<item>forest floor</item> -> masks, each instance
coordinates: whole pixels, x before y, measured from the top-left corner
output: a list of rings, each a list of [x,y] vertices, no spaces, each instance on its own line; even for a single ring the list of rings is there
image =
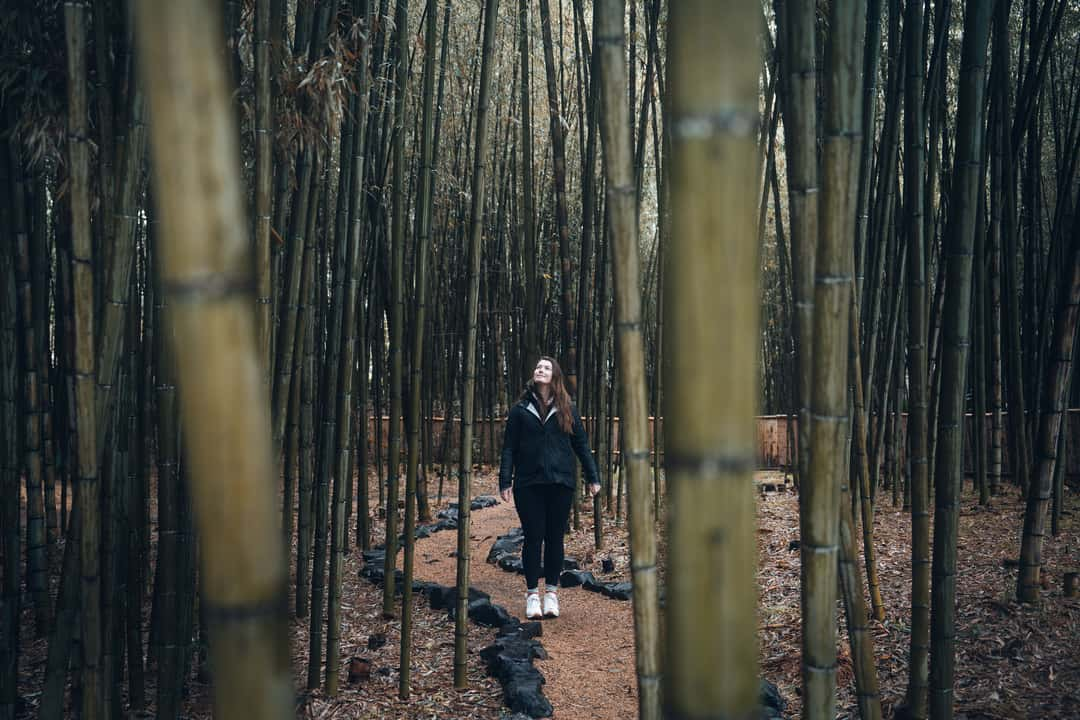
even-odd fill
[[[1025,607],[1014,600],[1023,502],[1012,488],[983,509],[971,494],[965,494],[961,509],[957,591],[956,712],[958,719],[1080,718],[1080,599],[1065,599],[1061,592],[1062,572],[1080,570],[1080,529],[1076,512],[1063,518],[1061,535],[1045,540],[1045,587],[1040,604]],[[498,719],[507,715],[499,685],[485,674],[478,650],[492,643],[496,631],[470,624],[469,690],[452,689],[453,623],[444,611],[431,610],[424,596],[414,596],[414,631],[411,698],[398,699],[399,622],[381,617],[381,589],[358,575],[364,561],[355,549],[345,557],[341,693],[332,699],[320,689],[305,692],[308,662],[308,620],[291,619],[292,664],[297,690],[297,715],[304,718]],[[577,588],[560,588],[561,618],[544,621],[541,640],[549,657],[536,663],[547,680],[543,690],[555,709],[553,718],[625,718],[637,716],[631,604]],[[778,491],[758,495],[758,566],[760,663],[762,676],[779,687],[790,717],[800,716],[799,551],[791,544],[798,539],[797,495],[781,483]],[[875,537],[886,620],[872,625],[884,716],[888,718],[905,693],[910,635],[910,518],[883,499],[875,513]],[[501,503],[472,513],[472,584],[520,619],[524,614],[523,578],[484,562],[492,542],[519,524],[512,504]],[[583,513],[567,540],[567,553],[603,582],[629,581],[629,553],[625,526],[605,517],[603,551],[594,550],[592,513]],[[417,542],[416,579],[454,585],[456,532],[444,531]],[[24,703],[18,718],[36,718],[46,641],[31,639],[32,615],[25,610],[19,691]],[[838,717],[856,717],[853,678],[842,609],[838,604]],[[210,686],[193,675],[187,687],[184,715],[192,720],[211,718]],[[371,676],[354,683],[347,681],[347,664],[353,656],[370,661]],[[497,493],[493,471],[474,472],[473,496]],[[431,502],[433,514],[456,498],[456,486],[448,481],[442,503]],[[147,677],[151,711],[154,694],[152,670]],[[776,482],[776,474],[759,474],[759,481]],[[601,572],[605,558],[615,565],[612,572]],[[381,524],[376,522],[372,538],[382,538]],[[661,563],[666,548],[659,530]]]

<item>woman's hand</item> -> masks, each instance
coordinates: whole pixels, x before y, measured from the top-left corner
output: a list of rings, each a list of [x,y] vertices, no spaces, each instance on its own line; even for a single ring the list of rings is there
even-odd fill
[[[600,493],[601,487],[600,483],[596,483],[588,485],[588,490],[590,497],[595,497]]]
[[[499,494],[503,502],[510,502],[512,490],[509,488],[505,489],[500,489]]]

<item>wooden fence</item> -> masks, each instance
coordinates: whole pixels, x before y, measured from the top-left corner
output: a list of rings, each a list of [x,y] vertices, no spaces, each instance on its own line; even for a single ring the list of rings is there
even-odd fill
[[[758,464],[761,469],[780,469],[790,467],[794,460],[791,441],[797,429],[797,419],[792,418],[792,433],[788,431],[789,417],[782,415],[756,417],[758,445]],[[476,463],[498,464],[504,424],[504,418],[477,420],[474,430],[473,458]],[[444,439],[447,423],[441,416],[431,419],[430,439],[432,462],[441,461],[443,452],[450,452],[451,465],[455,462],[459,452],[460,420],[452,417],[449,424],[450,434]],[[1066,472],[1070,477],[1080,474],[1080,409],[1071,409],[1066,414]],[[973,415],[968,414],[965,421],[965,435],[964,458],[965,472],[973,472],[973,460],[975,423]],[[900,433],[897,445],[901,467],[906,465],[906,415],[902,415]],[[1009,475],[1013,471],[1007,442],[1003,450],[1003,473]],[[388,418],[382,417],[382,437],[383,453],[388,443]],[[612,447],[618,448],[619,419],[612,420],[614,442]],[[589,417],[584,419],[595,449],[594,424]],[[374,450],[373,428],[369,417],[368,436],[369,452]],[[989,450],[991,425],[989,414],[984,429],[986,443]],[[649,417],[649,436],[652,437],[652,426],[656,419]],[[402,433],[403,454],[406,437]],[[661,432],[664,423],[661,417]]]

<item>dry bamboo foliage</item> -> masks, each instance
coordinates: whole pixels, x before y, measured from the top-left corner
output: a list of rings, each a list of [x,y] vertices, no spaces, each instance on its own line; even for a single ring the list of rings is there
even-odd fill
[[[758,400],[758,284],[759,250],[755,243],[758,89],[760,6],[751,2],[718,4],[701,0],[672,4],[669,20],[668,61],[672,148],[670,185],[672,230],[667,272],[679,281],[665,284],[665,333],[666,465],[669,488],[669,559],[666,613],[665,714],[677,717],[750,717],[756,712],[757,683],[754,502],[752,480],[755,457],[754,416]]]
[[[184,3],[140,2],[137,13],[140,66],[154,119],[151,134],[158,203],[162,221],[160,252],[162,285],[168,299],[197,524],[204,549],[201,582],[216,677],[215,704],[218,718],[284,718],[292,716],[294,695],[289,665],[285,618],[285,575],[272,472],[269,409],[256,347],[248,243],[243,216],[236,134],[222,62],[220,21],[215,3],[204,0]]]

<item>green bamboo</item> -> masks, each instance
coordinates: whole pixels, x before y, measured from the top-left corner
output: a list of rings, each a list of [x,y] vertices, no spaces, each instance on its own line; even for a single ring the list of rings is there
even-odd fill
[[[273,119],[271,108],[273,100],[271,78],[272,74],[270,44],[272,0],[256,0],[254,13],[255,117],[254,248],[256,284],[256,301],[257,345],[264,368],[266,391],[269,398],[271,390],[272,287],[271,270],[271,213],[273,168],[272,149]]]
[[[345,502],[351,494],[353,389],[355,374],[356,340],[361,264],[361,229],[359,214],[364,168],[362,151],[366,126],[366,69],[362,69],[360,88],[353,101],[354,133],[351,156],[343,157],[342,162],[351,165],[347,203],[354,220],[348,227],[345,264],[347,283],[343,289],[342,348],[338,365],[337,419],[335,444],[336,452],[333,469],[334,486],[331,502],[331,535],[325,689],[328,695],[336,695],[339,687],[340,662],[342,577],[347,536]],[[362,20],[365,28],[369,26],[367,0],[353,0],[354,19]],[[361,39],[364,47],[359,50],[359,57],[365,57],[367,40]],[[347,191],[339,188],[339,193]]]
[[[140,65],[154,120],[151,137],[162,227],[160,248],[162,289],[168,298],[185,431],[185,448],[202,548],[201,601],[209,625],[216,717],[292,718],[294,698],[285,621],[285,568],[279,528],[271,451],[270,415],[256,349],[248,245],[241,203],[239,157],[221,53],[214,51],[223,41],[216,5],[207,0],[182,4],[141,2],[137,14]]]
[[[628,107],[623,101],[627,81],[624,32],[625,0],[606,0],[596,5],[595,53],[600,68],[604,117],[600,124],[614,265],[616,321],[621,403],[621,432],[630,495],[628,500],[636,658],[639,718],[652,719],[661,717],[659,645],[659,609],[657,580],[655,519],[649,469],[648,409],[646,395],[638,248],[637,203],[632,162],[632,142]]]
[[[128,137],[120,146],[123,150],[116,179],[113,214],[107,231],[113,239],[105,268],[105,300],[102,310],[101,338],[97,359],[96,425],[98,436],[98,453],[106,452],[106,437],[116,403],[114,388],[117,384],[124,339],[124,329],[127,322],[132,267],[134,259],[137,206],[142,179],[142,170],[146,141],[146,126],[144,122],[144,95],[140,82],[133,82],[131,92],[129,115],[125,120]]]
[[[861,513],[864,559],[874,619],[880,622],[886,618],[877,571],[876,554],[873,542],[873,504],[866,441],[868,435],[860,351],[859,311],[853,287],[851,296],[849,358],[849,379],[853,388],[854,457],[857,464],[853,476],[859,485],[851,491],[860,494],[859,506]]]
[[[424,344],[426,310],[428,259],[431,242],[431,209],[434,178],[433,155],[434,125],[434,93],[437,16],[437,0],[427,0],[424,45],[420,163],[417,208],[417,238],[414,279],[412,293],[415,299],[411,344],[411,372],[407,426],[409,430],[406,471],[406,497],[404,523],[404,546],[399,678],[399,697],[407,701],[410,694],[412,626],[412,584],[414,571],[417,480],[420,458],[421,405],[423,394]]]
[[[931,600],[930,717],[936,720],[950,720],[953,715],[956,562],[958,533],[959,493],[962,477],[964,398],[969,338],[972,260],[978,187],[982,177],[983,96],[987,43],[993,6],[989,2],[967,5],[965,16],[956,128],[955,161],[949,205],[949,218],[944,241],[946,274],[940,406],[937,425],[939,437],[934,470],[935,503]]]
[[[666,656],[663,697],[665,716],[685,718],[749,718],[757,716],[757,655],[755,635],[755,519],[752,473],[756,465],[754,417],[758,403],[759,250],[753,242],[756,199],[760,4],[749,2],[719,4],[702,0],[672,4],[668,22],[669,124],[672,136],[670,187],[672,227],[668,271],[680,281],[666,284],[665,319],[668,364],[664,376],[667,423],[665,464],[669,485],[669,561],[666,609]],[[727,371],[714,372],[718,361]]]
[[[555,217],[555,231],[558,235],[558,251],[561,283],[560,301],[563,347],[562,357],[568,392],[576,399],[577,387],[577,362],[576,335],[572,289],[574,285],[571,265],[567,194],[567,183],[564,123],[560,110],[558,87],[552,39],[553,28],[549,0],[539,0],[547,84],[547,92],[554,187]]]
[[[97,475],[97,432],[95,426],[94,289],[92,244],[90,218],[88,125],[87,121],[86,4],[77,0],[67,0],[64,5],[68,79],[68,151],[72,246],[72,280],[75,304],[75,340],[74,357],[76,418],[78,433],[78,476],[76,501],[81,509],[79,538],[81,577],[80,590],[80,616],[82,657],[81,698],[81,717],[85,720],[97,720],[102,717],[99,554],[100,522],[99,497],[100,492]]]
[[[911,627],[908,678],[905,705],[912,720],[925,720],[928,710],[927,701],[929,664],[930,554],[927,388],[928,381],[926,300],[927,296],[923,209],[926,162],[926,145],[923,96],[924,77],[923,16],[921,2],[907,2],[904,25],[905,59],[906,75],[904,105],[905,128],[904,205],[907,239],[908,409],[908,449],[911,470],[909,479],[912,532],[911,554],[912,560]]]
[[[801,488],[800,527],[803,569],[803,663],[804,717],[811,719],[832,718],[834,713],[836,677],[835,606],[838,565],[839,526],[842,515],[839,478],[844,471],[849,420],[847,394],[849,330],[853,273],[852,237],[855,219],[857,171],[862,138],[857,101],[863,83],[857,67],[862,54],[865,5],[857,2],[834,2],[830,7],[829,21],[830,33],[826,50],[825,109],[823,124],[822,188],[815,267],[810,453],[808,472]]]
[[[36,633],[38,637],[48,636],[51,610],[48,589],[49,564],[46,543],[43,460],[41,450],[41,431],[42,419],[40,401],[42,389],[41,377],[38,371],[39,357],[33,314],[34,296],[31,276],[30,237],[25,169],[15,144],[8,142],[8,158],[12,182],[11,217],[18,303],[21,330],[19,348],[21,358],[22,390],[22,431],[20,435],[27,501],[26,574],[27,585],[33,599]]]
[[[1020,556],[1020,567],[1017,584],[1017,599],[1022,602],[1037,602],[1040,594],[1040,578],[1043,563],[1042,547],[1056,464],[1065,460],[1057,456],[1058,444],[1072,364],[1078,315],[1080,308],[1080,213],[1074,221],[1068,264],[1070,274],[1068,282],[1062,284],[1058,308],[1056,313],[1052,353],[1046,365],[1046,377],[1043,388],[1044,395],[1038,432],[1039,462],[1028,492]]]
[[[310,293],[305,291],[301,308],[296,339],[302,342],[302,352],[295,353],[295,366],[292,371],[294,384],[299,381],[300,389],[298,460],[299,465],[296,591],[294,611],[296,617],[303,618],[310,615],[314,517],[315,502],[314,451],[315,419],[314,399],[315,395],[315,331],[306,308],[310,301]],[[306,285],[310,285],[314,268],[309,266],[304,271]]]
[[[32,234],[30,242],[34,333],[38,345],[35,351],[40,359],[39,410],[41,416],[40,441],[42,456],[46,541],[51,555],[55,553],[55,544],[59,537],[58,517],[56,503],[56,483],[54,433],[54,403],[53,398],[55,382],[54,366],[50,340],[50,292],[51,248],[49,226],[50,199],[47,192],[48,174],[40,167],[34,176],[32,194]]]
[[[3,499],[0,512],[3,528],[0,538],[2,553],[3,583],[0,587],[0,697],[0,720],[14,720],[18,695],[18,669],[20,626],[19,617],[20,595],[21,524],[20,513],[18,392],[18,365],[15,350],[17,346],[17,301],[13,254],[8,251],[0,251],[0,345],[4,350],[0,355],[0,448],[0,495]],[[0,193],[6,189],[4,163],[0,160]],[[4,221],[3,243],[8,244],[7,225]],[[7,206],[0,198],[0,209]]]
[[[384,617],[392,617],[394,613],[396,555],[398,551],[398,513],[402,404],[402,376],[404,329],[404,313],[403,274],[406,219],[404,205],[405,188],[404,119],[409,75],[408,28],[408,0],[396,0],[395,21],[395,85],[392,148],[392,235],[390,241],[390,283],[391,287],[388,311],[390,330],[389,348],[390,382],[390,396],[385,553],[384,565],[385,577],[382,609]]]
[[[472,451],[475,415],[475,391],[477,371],[477,327],[479,308],[481,254],[484,223],[483,213],[486,193],[489,115],[488,110],[492,72],[498,0],[485,0],[483,41],[479,84],[477,98],[471,198],[469,213],[467,302],[464,320],[466,331],[464,341],[464,379],[461,403],[462,410],[459,475],[457,548],[454,683],[459,690],[467,687],[468,590],[471,558],[470,530],[471,514]]]
[[[809,409],[812,385],[813,311],[813,291],[814,265],[818,228],[817,113],[817,74],[815,69],[816,7],[814,0],[798,0],[783,3],[778,27],[783,39],[784,103],[785,154],[787,161],[789,205],[795,315],[794,334],[798,379],[798,483],[806,476],[810,454],[810,430],[812,421]]]
[[[524,239],[525,311],[524,325],[525,337],[522,355],[522,375],[528,376],[532,364],[541,353],[538,338],[538,289],[536,252],[533,167],[530,62],[529,40],[531,35],[529,24],[529,0],[519,0],[518,19],[519,66],[521,75],[520,90],[521,136],[522,140],[521,183],[522,188],[521,231]]]

